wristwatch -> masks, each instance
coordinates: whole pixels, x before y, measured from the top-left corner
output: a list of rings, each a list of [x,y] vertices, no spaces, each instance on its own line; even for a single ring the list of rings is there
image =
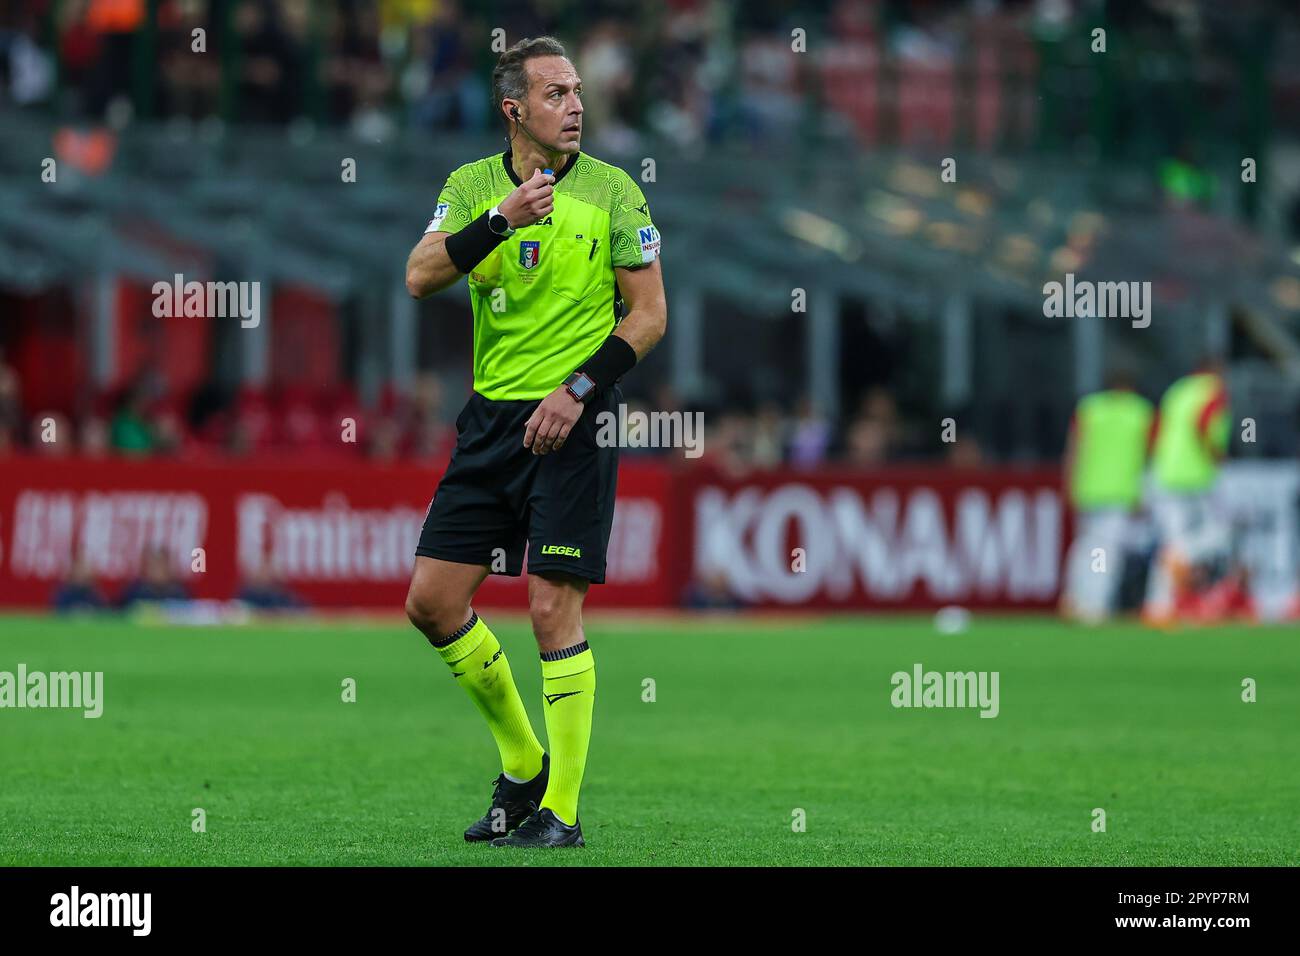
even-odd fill
[[[563,383],[571,396],[579,402],[584,404],[592,398],[596,392],[595,382],[583,372],[575,371],[568,376]]]
[[[494,233],[501,236],[508,236],[514,233],[515,229],[511,227],[506,217],[500,213],[498,207],[494,206],[488,211],[488,221],[489,229]]]

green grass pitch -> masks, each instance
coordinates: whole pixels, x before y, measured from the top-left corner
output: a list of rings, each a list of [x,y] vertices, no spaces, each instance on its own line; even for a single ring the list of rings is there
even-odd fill
[[[488,731],[433,651],[405,622],[303,621],[241,627],[184,628],[113,620],[0,617],[0,671],[104,671],[104,715],[86,720],[79,711],[0,709],[0,864],[73,865],[645,865],[1247,865],[1300,863],[1300,653],[1300,634],[1288,627],[1226,628],[1154,633],[1124,623],[1089,631],[1042,617],[977,617],[965,634],[941,636],[928,617],[592,617],[587,622],[599,669],[595,729],[581,808],[588,848],[530,854],[463,844],[462,829],[485,810],[498,765]],[[983,720],[975,710],[893,708],[890,676],[919,662],[929,671],[999,671],[1000,716]],[[488,612],[543,741],[539,666],[525,619]],[[1242,702],[1242,680],[1257,681],[1258,702]],[[357,702],[342,702],[342,681],[356,679]],[[193,808],[206,811],[206,833],[191,830]],[[1106,833],[1092,832],[1094,807],[1106,812]],[[655,701],[643,702],[644,679],[654,679]],[[806,831],[795,832],[796,810],[806,814]]]

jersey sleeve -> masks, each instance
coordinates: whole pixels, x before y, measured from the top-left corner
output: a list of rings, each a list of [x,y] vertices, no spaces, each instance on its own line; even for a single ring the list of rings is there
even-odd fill
[[[471,222],[473,218],[467,196],[459,182],[457,172],[453,172],[447,179],[438,197],[433,217],[424,230],[425,234],[432,232],[443,232],[454,233],[459,231]]]
[[[660,256],[660,234],[652,221],[644,195],[633,179],[623,172],[621,178],[623,188],[614,192],[610,223],[612,264],[616,267],[634,268],[650,263]]]

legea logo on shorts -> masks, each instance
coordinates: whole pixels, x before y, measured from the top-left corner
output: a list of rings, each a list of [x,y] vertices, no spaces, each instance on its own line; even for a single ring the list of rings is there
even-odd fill
[[[581,557],[581,548],[556,545],[543,545],[540,552],[543,555],[556,555],[568,557]]]

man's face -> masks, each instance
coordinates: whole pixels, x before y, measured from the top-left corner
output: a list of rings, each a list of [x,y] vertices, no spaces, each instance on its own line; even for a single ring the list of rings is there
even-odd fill
[[[528,60],[525,65],[531,77],[526,112],[522,115],[528,129],[535,138],[563,153],[575,153],[579,150],[582,128],[581,80],[567,57],[549,56]]]

